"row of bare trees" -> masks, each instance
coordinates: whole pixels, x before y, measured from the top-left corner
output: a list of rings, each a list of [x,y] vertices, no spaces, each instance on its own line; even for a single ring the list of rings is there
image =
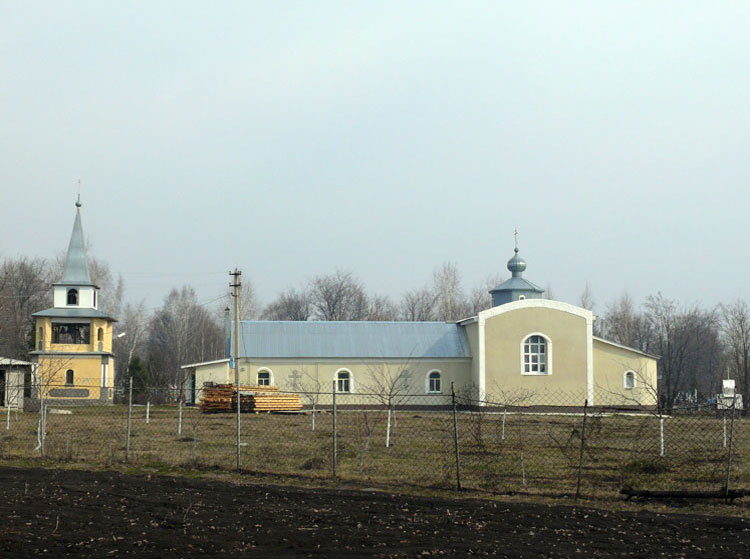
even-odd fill
[[[672,407],[681,398],[691,393],[703,401],[720,391],[722,378],[735,379],[739,393],[750,394],[750,308],[744,300],[740,299],[705,309],[697,304],[684,304],[658,293],[647,297],[641,305],[637,305],[628,294],[607,305],[595,323],[595,333],[605,338],[658,356],[659,393],[663,406]],[[587,286],[581,298],[580,305],[594,310],[593,296]]]
[[[385,295],[368,294],[362,282],[350,272],[339,270],[332,274],[316,276],[300,289],[289,288],[263,309],[256,305],[256,315],[244,318],[261,318],[269,320],[362,320],[454,321],[472,316],[491,306],[490,289],[502,282],[500,276],[491,276],[484,282],[468,292],[463,288],[459,272],[454,264],[447,262],[435,270],[432,281],[423,287],[408,291],[397,302]]]
[[[597,311],[592,291],[587,284],[578,303],[596,312],[595,333],[603,337],[659,356],[659,392],[665,404],[672,405],[681,394],[692,391],[704,399],[717,392],[722,378],[735,378],[739,392],[750,396],[750,307],[741,299],[711,308],[682,303],[658,293],[637,304],[626,294]],[[204,304],[198,301],[194,290],[188,286],[172,290],[157,309],[147,309],[144,303],[134,304],[125,300],[125,286],[121,277],[115,277],[106,262],[90,257],[89,262],[92,280],[101,287],[101,309],[116,318],[114,348],[121,378],[126,370],[145,384],[173,385],[181,381],[181,364],[223,357],[224,343],[222,319],[224,306],[232,306],[230,297]],[[457,320],[474,315],[492,305],[488,290],[502,281],[500,276],[492,276],[472,290],[464,290],[456,265],[446,263],[436,269],[430,282],[421,288],[408,291],[397,301],[386,296],[368,293],[362,281],[350,272],[340,271],[314,277],[299,288],[288,288],[266,306],[259,304],[251,282],[244,278],[241,299],[242,319],[295,320]],[[32,313],[52,305],[50,284],[61,276],[61,258],[50,261],[17,257],[0,260],[0,356],[25,360],[33,346],[33,326]]]

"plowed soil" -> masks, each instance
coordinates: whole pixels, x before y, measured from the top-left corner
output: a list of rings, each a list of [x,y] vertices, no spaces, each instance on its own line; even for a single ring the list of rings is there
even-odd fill
[[[379,492],[312,489],[282,486],[236,485],[223,482],[154,476],[131,476],[114,472],[0,468],[0,554],[3,558],[46,556],[104,556],[175,557],[201,555],[252,557],[439,557],[445,556],[560,557],[746,557],[750,552],[750,523],[747,519],[644,512],[604,511],[581,507],[471,500],[454,500],[407,496]]]

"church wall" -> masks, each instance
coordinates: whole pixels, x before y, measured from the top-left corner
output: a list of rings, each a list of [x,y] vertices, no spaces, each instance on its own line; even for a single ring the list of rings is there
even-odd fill
[[[485,390],[488,399],[497,398],[501,389],[507,393],[526,392],[531,396],[524,400],[524,405],[582,405],[587,396],[587,322],[584,317],[557,309],[536,306],[511,310],[485,320]],[[550,361],[548,365],[549,375],[522,375],[522,341],[532,334],[543,334],[551,343]]]
[[[37,382],[41,382],[44,389],[44,398],[53,401],[64,403],[90,402],[92,400],[100,400],[102,395],[100,390],[102,367],[102,357],[98,355],[86,356],[66,356],[38,356]],[[74,385],[66,385],[66,373],[69,369],[74,371]],[[113,359],[109,359],[109,385],[112,386],[114,371]]]
[[[633,351],[595,339],[593,347],[594,351],[594,361],[595,389],[597,393],[597,400],[598,404],[655,406],[657,402],[656,396],[657,378],[657,360]],[[625,389],[625,375],[626,371],[633,371],[635,378],[635,388]]]
[[[471,384],[475,386],[479,386],[479,365],[480,361],[478,357],[479,356],[478,323],[475,322],[464,326],[471,353],[473,357],[471,365]]]
[[[321,397],[320,402],[329,402],[334,380],[338,371],[346,368],[352,375],[352,393],[341,395],[339,403],[357,405],[378,403],[372,398],[364,394],[377,391],[375,378],[395,377],[404,369],[409,370],[409,380],[406,392],[415,397],[407,403],[428,405],[445,404],[450,394],[450,383],[455,382],[457,391],[471,383],[471,360],[467,359],[393,360],[275,359],[242,359],[240,363],[240,384],[256,385],[258,369],[271,371],[271,385],[278,386],[281,390],[296,391],[318,390],[326,395]],[[234,383],[234,373],[225,362],[221,364],[196,367],[196,387],[201,387],[205,381]],[[435,369],[441,373],[441,392],[445,397],[420,397],[427,394],[427,374]]]
[[[50,351],[51,331],[51,318],[45,317],[43,318],[37,318],[35,323],[36,327],[35,331],[36,339],[35,349],[42,351]],[[41,340],[41,346],[39,345]],[[41,333],[41,339],[40,336],[40,331]]]

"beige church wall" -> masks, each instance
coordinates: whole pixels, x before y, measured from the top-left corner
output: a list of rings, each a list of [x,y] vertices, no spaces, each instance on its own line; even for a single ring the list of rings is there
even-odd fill
[[[333,384],[337,372],[342,369],[348,370],[351,374],[352,393],[341,395],[338,402],[353,405],[378,403],[372,397],[364,394],[378,390],[376,378],[394,377],[405,369],[409,371],[409,382],[404,392],[414,396],[408,403],[427,405],[446,402],[450,395],[451,382],[455,382],[457,389],[471,383],[471,359],[461,359],[431,360],[327,360],[303,359],[285,360],[275,359],[242,361],[240,367],[247,369],[240,374],[241,383],[256,384],[258,370],[268,370],[271,374],[271,383],[283,390],[294,391],[312,391],[317,390],[326,394],[320,398],[320,403],[329,402]],[[445,398],[424,397],[427,393],[427,375],[435,370],[441,373],[441,392]],[[299,374],[296,388],[293,376],[296,370]]]
[[[478,323],[474,322],[466,325],[464,328],[469,345],[471,353],[473,357],[471,367],[471,384],[479,386],[479,365],[480,361],[478,358],[479,354]]]
[[[90,337],[91,341],[91,350],[95,351],[112,352],[112,323],[105,319],[98,319],[94,318],[91,322],[91,333]],[[98,329],[102,327],[103,333],[103,337],[101,350],[99,347],[98,338]]]
[[[35,348],[36,350],[49,351],[51,339],[51,318],[45,317],[36,318],[35,325],[35,331],[36,339]],[[42,341],[42,346],[40,349],[39,342]]]
[[[601,405],[632,405],[655,406],[657,402],[656,390],[657,384],[657,360],[631,350],[611,344],[601,340],[594,339],[593,346],[595,388],[597,396],[597,403]],[[631,389],[625,389],[625,375],[626,371],[634,371],[636,380],[635,387]]]
[[[51,400],[75,400],[100,399],[101,370],[101,356],[57,356],[51,357],[39,356],[38,361],[39,366],[37,370],[37,382],[41,382],[44,389],[44,398]],[[66,373],[69,369],[74,371],[74,385],[66,385]],[[110,384],[113,377],[114,364],[111,359],[109,376]]]
[[[521,307],[486,319],[484,326],[485,354],[485,391],[488,400],[501,398],[501,390],[510,394],[523,392],[530,396],[524,400],[524,405],[582,405],[587,396],[587,320],[582,316],[557,309],[537,306]],[[522,341],[532,334],[542,334],[549,340],[548,349],[548,375],[534,375],[522,374]]]

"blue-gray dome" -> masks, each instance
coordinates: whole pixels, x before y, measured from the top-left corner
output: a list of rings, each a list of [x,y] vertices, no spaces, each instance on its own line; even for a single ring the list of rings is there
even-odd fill
[[[515,255],[507,262],[507,269],[511,272],[513,277],[517,277],[526,269],[527,265],[525,261],[518,255],[518,248],[514,248]]]

